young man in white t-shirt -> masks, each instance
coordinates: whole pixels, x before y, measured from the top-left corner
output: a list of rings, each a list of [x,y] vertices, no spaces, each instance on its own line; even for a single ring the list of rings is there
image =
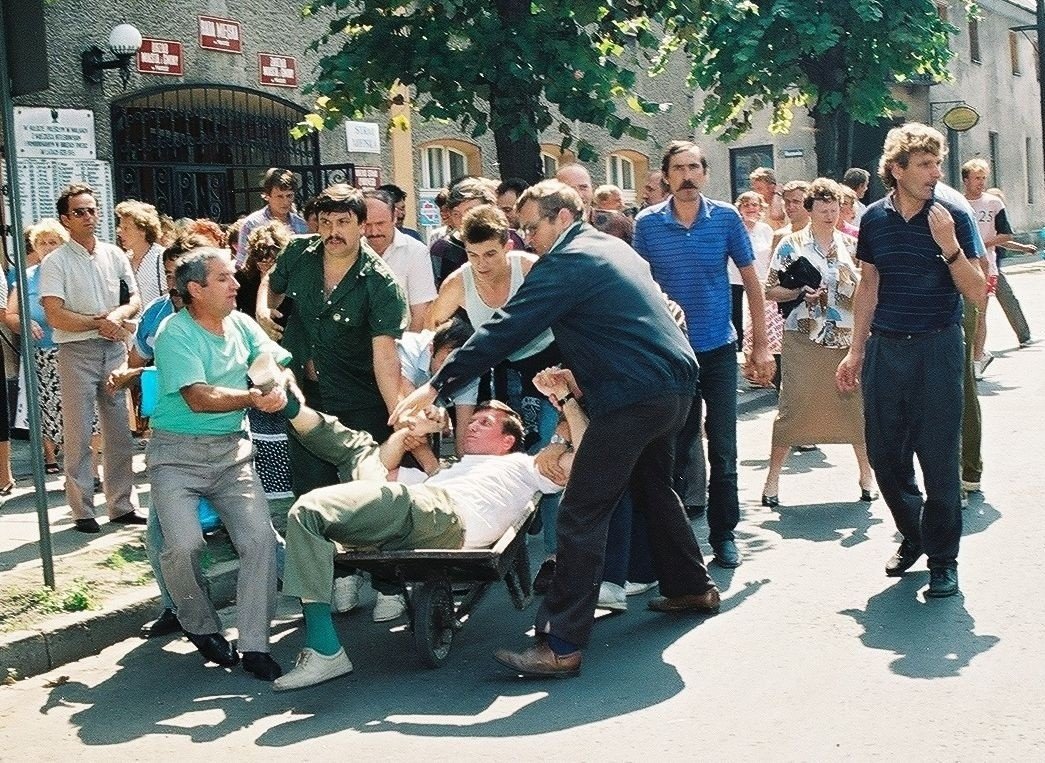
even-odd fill
[[[1012,231],[1006,217],[1004,202],[999,198],[985,192],[991,167],[985,160],[977,158],[965,162],[961,169],[964,195],[973,208],[979,232],[988,255],[980,260],[987,279],[987,297],[996,292],[998,276],[997,254],[996,247],[1012,240]],[[981,378],[985,369],[994,358],[985,350],[986,332],[986,309],[979,313],[973,348],[976,378]]]

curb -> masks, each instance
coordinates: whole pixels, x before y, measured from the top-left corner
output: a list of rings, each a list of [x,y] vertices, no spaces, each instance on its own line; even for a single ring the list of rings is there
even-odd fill
[[[159,595],[145,595],[141,592],[130,592],[110,602],[105,610],[60,615],[42,623],[40,628],[0,634],[0,679],[16,672],[16,679],[27,678],[97,654],[107,647],[137,635],[143,624],[155,618],[159,605]],[[221,609],[233,604],[235,598],[238,560],[219,563],[208,571],[206,582],[207,591],[216,608]]]

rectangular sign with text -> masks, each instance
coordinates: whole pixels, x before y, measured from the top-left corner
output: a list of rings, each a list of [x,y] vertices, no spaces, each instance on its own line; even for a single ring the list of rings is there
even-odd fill
[[[294,88],[298,87],[297,65],[296,58],[289,56],[264,53],[259,53],[259,78],[260,84],[270,86]]]
[[[198,19],[199,27],[199,46],[204,49],[232,53],[242,53],[242,28],[239,22],[228,19],[200,15]]]
[[[170,76],[184,76],[184,61],[182,44],[178,41],[143,38],[142,46],[137,55],[137,72],[145,74],[152,74]]]

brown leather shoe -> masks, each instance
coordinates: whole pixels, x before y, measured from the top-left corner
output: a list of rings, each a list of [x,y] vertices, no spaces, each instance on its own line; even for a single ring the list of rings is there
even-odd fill
[[[494,658],[503,665],[525,676],[532,677],[573,677],[578,675],[582,658],[581,650],[562,656],[557,655],[543,642],[522,652],[513,652],[506,649],[499,649],[494,654]]]
[[[653,611],[673,613],[678,612],[695,612],[718,613],[720,606],[720,595],[717,588],[713,587],[700,594],[689,594],[676,597],[658,597],[648,602],[648,609]]]

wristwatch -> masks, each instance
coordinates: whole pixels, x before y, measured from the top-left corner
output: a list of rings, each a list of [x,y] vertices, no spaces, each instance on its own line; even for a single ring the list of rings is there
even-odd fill
[[[962,253],[961,247],[955,253],[949,256],[946,255],[941,252],[938,256],[949,266],[953,264],[958,258]]]
[[[565,445],[568,449],[572,447],[572,443],[568,440],[557,433],[554,433],[549,440],[550,444],[560,444]]]

